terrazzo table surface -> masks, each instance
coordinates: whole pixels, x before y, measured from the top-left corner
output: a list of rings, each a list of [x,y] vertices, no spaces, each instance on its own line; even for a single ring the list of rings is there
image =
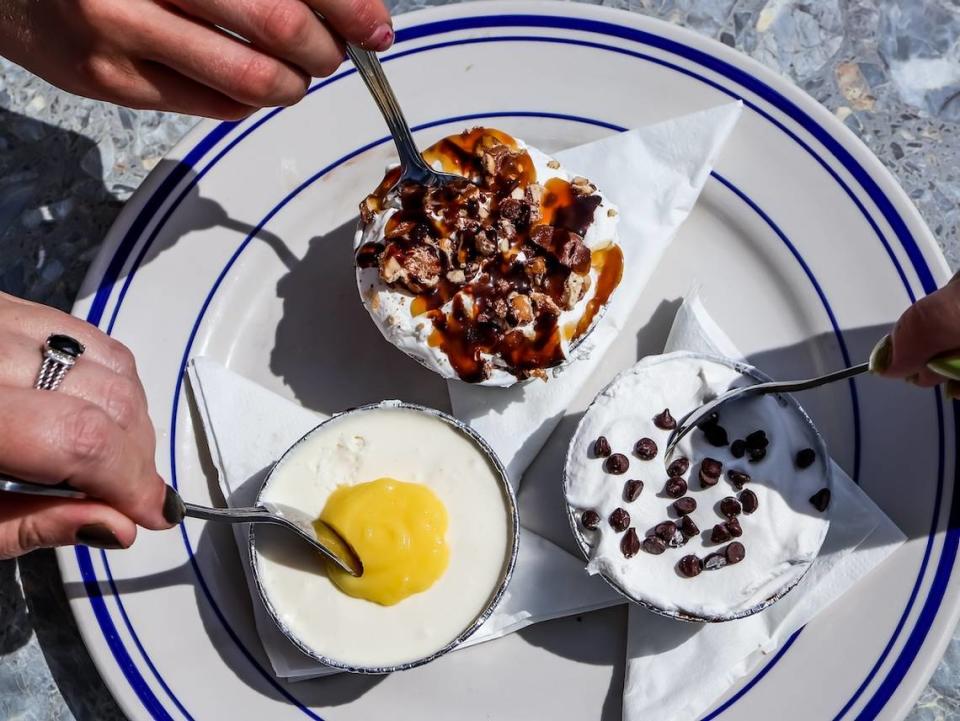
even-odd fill
[[[606,0],[601,4],[627,9],[683,25],[738,49],[788,77],[832,111],[872,149],[899,180],[935,234],[953,270],[960,268],[960,2],[947,0]],[[68,310],[101,240],[127,198],[162,157],[196,121],[189,117],[133,111],[70,96],[0,59],[0,290]],[[87,654],[66,603],[53,552],[36,552],[16,561],[0,561],[0,721],[115,720],[123,718]],[[960,718],[960,637],[958,633],[909,719],[913,721]],[[404,12],[445,0],[387,0],[394,12]]]

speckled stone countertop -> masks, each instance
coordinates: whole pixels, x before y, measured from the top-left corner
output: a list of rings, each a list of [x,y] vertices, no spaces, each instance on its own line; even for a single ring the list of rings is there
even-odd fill
[[[831,110],[872,149],[900,181],[935,234],[953,270],[960,268],[960,4],[952,0],[606,0],[603,4],[665,19],[688,27],[738,49],[788,77]],[[124,203],[162,156],[196,122],[193,118],[119,108],[70,96],[0,59],[0,290],[69,310],[98,245]],[[110,721],[123,718],[88,657],[68,608],[52,552],[36,552],[17,561],[0,562],[0,720],[47,721],[72,719]],[[913,721],[960,718],[960,635],[956,635],[937,671],[909,718]],[[396,13],[446,0],[387,0]]]

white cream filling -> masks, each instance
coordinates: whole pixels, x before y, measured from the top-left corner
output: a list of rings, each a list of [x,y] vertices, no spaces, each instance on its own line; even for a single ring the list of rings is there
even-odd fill
[[[499,582],[511,550],[510,511],[496,472],[480,449],[467,437],[439,419],[417,411],[400,408],[384,408],[344,415],[322,426],[286,456],[263,492],[263,500],[300,509],[319,517],[331,492],[340,484],[351,485],[384,477],[426,485],[438,496],[448,512],[447,542],[450,550],[448,569],[432,587],[389,607],[346,595],[329,580],[317,555],[282,532],[258,533],[256,559],[264,592],[284,624],[307,647],[324,657],[352,666],[367,668],[400,665],[430,656],[459,636],[486,607]]]
[[[390,287],[380,279],[378,269],[374,268],[357,268],[357,280],[362,302],[385,338],[398,348],[445,378],[457,379],[457,375],[444,351],[427,343],[433,328],[433,322],[422,315],[414,316],[411,312],[412,295]],[[584,244],[592,250],[617,242],[618,211],[612,203],[603,198],[584,237]],[[369,242],[383,241],[386,223],[399,207],[399,199],[393,198],[368,226],[357,229],[355,240],[355,249]],[[552,177],[570,181],[577,176],[562,167],[552,168],[547,165],[552,159],[541,151],[517,139],[518,146],[527,150],[534,164],[538,183],[545,185]],[[590,269],[591,287],[574,308],[562,311],[558,322],[561,329],[578,322],[583,316],[588,303],[596,294],[598,270]],[[495,364],[489,377],[479,385],[509,387],[518,382],[517,377],[501,366],[497,367],[497,359],[487,357]],[[565,357],[570,358],[570,343],[562,337],[562,346]],[[546,370],[551,374],[560,373],[561,367]],[[577,350],[586,352],[588,344],[584,342]],[[449,313],[453,301],[442,308]]]
[[[756,463],[734,458],[729,449],[711,446],[697,429],[682,440],[675,455],[691,458],[687,493],[699,504],[691,516],[701,533],[682,546],[654,556],[642,550],[634,558],[625,558],[619,545],[624,534],[615,532],[607,520],[614,508],[626,508],[641,540],[658,522],[679,519],[662,489],[667,478],[663,455],[669,432],[657,428],[652,419],[667,407],[676,419],[731,386],[741,376],[720,363],[673,355],[649,357],[618,377],[595,401],[586,413],[569,448],[567,463],[567,499],[589,552],[588,572],[604,574],[634,597],[666,611],[722,618],[749,611],[793,585],[816,558],[828,529],[830,509],[821,514],[808,499],[821,488],[829,487],[829,460],[822,457],[804,471],[795,467],[795,455],[800,449],[817,446],[812,431],[799,412],[769,396],[741,401],[721,408],[720,423],[727,431],[731,442],[757,430],[765,430],[770,441],[766,458]],[[725,474],[730,469],[745,471],[753,478],[745,487],[757,494],[758,511],[738,516],[744,534],[738,540],[747,549],[744,561],[686,579],[676,571],[677,560],[692,553],[702,558],[726,545],[710,543],[711,528],[724,520],[717,507],[722,498],[739,495]],[[592,444],[601,435],[607,438],[613,450],[628,456],[630,466],[622,476],[605,472],[603,460],[592,457]],[[703,490],[699,481],[699,462],[705,455],[723,462],[723,475],[717,485]],[[644,436],[655,440],[659,455],[645,462],[632,453],[635,442]],[[641,479],[645,485],[640,497],[630,504],[621,497],[627,479]],[[587,508],[597,511],[602,518],[598,530],[584,530],[578,518]]]

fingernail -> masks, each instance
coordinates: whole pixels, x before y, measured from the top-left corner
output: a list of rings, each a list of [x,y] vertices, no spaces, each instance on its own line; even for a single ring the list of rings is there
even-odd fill
[[[393,43],[394,37],[394,29],[387,23],[380,23],[374,30],[368,38],[365,44],[366,48],[370,50],[381,52],[390,48]]]
[[[162,512],[164,519],[169,523],[175,525],[181,523],[185,514],[185,508],[182,500],[177,491],[167,484]]]
[[[81,526],[76,533],[76,543],[96,548],[105,549],[119,549],[124,547],[110,528],[103,524],[97,523]]]
[[[873,373],[882,375],[889,367],[892,361],[892,356],[893,348],[891,335],[887,334],[881,339],[874,348],[870,355],[869,362],[869,370]]]
[[[947,396],[948,397],[954,400],[960,399],[960,381],[950,379],[944,386],[944,391]]]

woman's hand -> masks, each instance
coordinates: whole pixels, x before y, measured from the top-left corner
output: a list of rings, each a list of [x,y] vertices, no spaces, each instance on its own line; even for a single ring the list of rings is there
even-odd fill
[[[167,110],[225,119],[241,119],[260,107],[290,105],[303,98],[311,76],[327,76],[337,69],[345,55],[338,36],[372,50],[383,51],[393,43],[393,32],[388,12],[379,0],[0,0],[0,53],[66,91],[136,108]],[[327,20],[321,22],[314,10]]]
[[[155,530],[172,526],[163,518],[167,487],[155,469],[155,433],[147,412],[146,400],[130,350],[89,324],[55,310],[0,293],[0,472],[28,481],[51,484],[65,481],[90,495],[92,500],[59,499],[0,492],[0,558],[12,558],[35,548],[81,543],[106,548],[128,547],[135,539],[137,524]],[[47,336],[58,332],[72,336],[87,347],[56,391],[35,390],[33,386],[43,358],[42,351]]]
[[[884,376],[903,378],[921,387],[931,387],[948,380],[947,393],[954,397],[960,396],[960,383],[945,378],[929,369],[926,364],[935,356],[960,349],[960,273],[945,286],[920,300],[906,310],[897,322],[892,333],[880,342],[871,357],[872,369]]]

